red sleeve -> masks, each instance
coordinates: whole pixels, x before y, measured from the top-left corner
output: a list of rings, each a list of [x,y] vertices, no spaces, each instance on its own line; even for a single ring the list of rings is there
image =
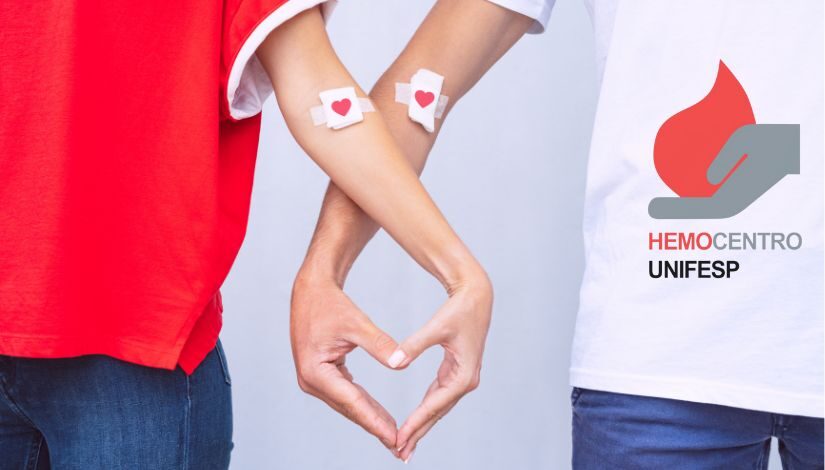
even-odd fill
[[[337,0],[224,0],[221,61],[221,113],[224,118],[239,120],[260,114],[265,99],[273,92],[268,76],[255,55],[257,49],[272,30],[301,12],[321,4],[326,19]]]

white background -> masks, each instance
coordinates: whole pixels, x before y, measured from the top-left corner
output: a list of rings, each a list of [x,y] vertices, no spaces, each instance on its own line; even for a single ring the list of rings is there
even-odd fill
[[[433,151],[423,181],[451,223],[488,270],[496,288],[496,301],[480,388],[466,398],[423,439],[409,468],[437,470],[562,469],[570,467],[570,414],[567,369],[583,262],[580,228],[587,154],[597,95],[592,26],[581,1],[559,0],[545,35],[524,37],[454,109]],[[249,230],[243,248],[224,287],[225,327],[222,336],[233,380],[235,423],[233,469],[367,470],[401,468],[379,442],[311,396],[302,394],[296,384],[288,337],[289,297],[293,278],[301,262],[314,226],[327,179],[294,142],[272,100],[266,104]],[[400,340],[420,326],[445,299],[441,287],[382,232],[357,260],[346,290],[380,326]],[[338,53],[362,87],[368,90],[405,44],[432,4],[432,0],[344,0],[337,8],[328,29]],[[354,375],[400,422],[415,407],[434,376],[442,352],[432,349],[405,372],[388,371],[357,350],[347,360]]]

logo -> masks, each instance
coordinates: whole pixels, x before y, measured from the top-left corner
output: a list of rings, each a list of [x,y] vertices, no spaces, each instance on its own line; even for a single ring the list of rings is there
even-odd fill
[[[669,118],[659,129],[654,146],[654,162],[656,170],[662,180],[678,197],[657,197],[651,200],[648,207],[648,214],[655,219],[720,219],[732,217],[740,213],[787,175],[800,174],[800,126],[796,124],[757,124],[749,99],[743,87],[727,66],[720,61],[715,83],[707,96],[694,105]]]

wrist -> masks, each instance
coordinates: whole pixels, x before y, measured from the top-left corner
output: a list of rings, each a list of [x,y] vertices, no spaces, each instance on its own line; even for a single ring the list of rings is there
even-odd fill
[[[460,250],[455,254],[451,256],[445,256],[438,262],[434,263],[435,268],[433,273],[442,284],[447,292],[450,296],[463,290],[472,290],[481,289],[486,290],[491,289],[490,281],[486,272],[477,260],[466,250]]]
[[[448,288],[448,294],[450,298],[458,298],[471,299],[479,305],[492,305],[493,299],[493,286],[486,272],[480,267],[466,274]]]
[[[316,285],[335,285],[342,290],[349,270],[349,265],[346,265],[330,262],[330,258],[319,260],[312,256],[308,255],[301,266],[296,276],[295,282],[297,286]]]

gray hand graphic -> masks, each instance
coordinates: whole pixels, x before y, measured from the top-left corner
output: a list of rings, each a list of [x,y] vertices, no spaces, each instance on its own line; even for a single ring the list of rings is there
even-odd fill
[[[710,166],[707,172],[707,180],[714,185],[721,183],[746,153],[748,155],[712,197],[660,197],[652,199],[648,208],[649,216],[658,219],[716,219],[727,218],[740,213],[786,175],[800,173],[800,126],[787,124],[753,124],[741,127],[733,133]]]

